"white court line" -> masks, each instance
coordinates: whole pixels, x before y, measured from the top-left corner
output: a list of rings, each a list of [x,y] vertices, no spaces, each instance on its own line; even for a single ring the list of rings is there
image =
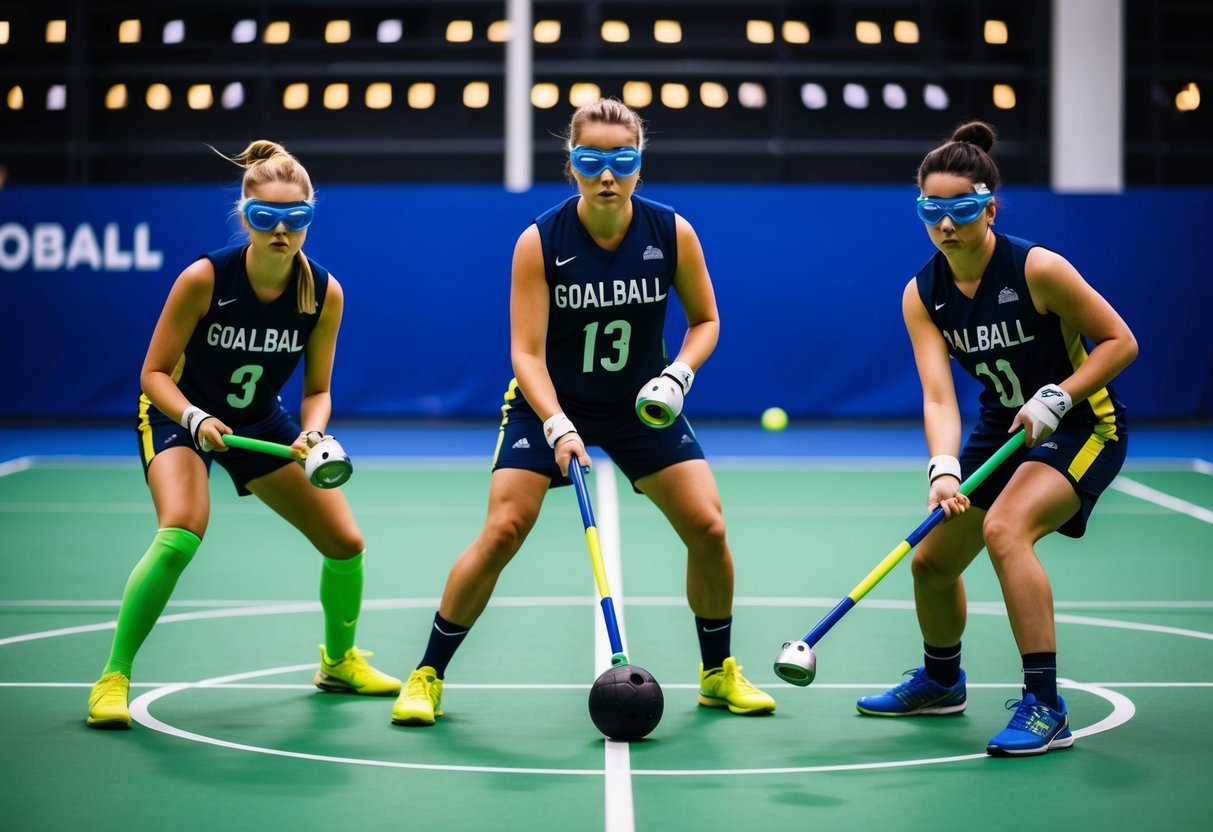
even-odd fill
[[[1081,690],[1106,699],[1112,703],[1113,709],[1109,715],[1094,725],[1076,729],[1072,732],[1075,738],[1085,737],[1115,728],[1128,722],[1135,715],[1135,706],[1132,700],[1117,692],[1105,689],[1090,683],[1082,684],[1069,679],[1058,679],[1058,687]]]
[[[236,617],[274,615],[314,612],[320,609],[319,602],[303,601],[206,610],[161,616],[158,624]],[[1095,626],[1177,635],[1202,639],[1213,639],[1213,633],[1110,619],[1101,619],[1062,614],[1055,616],[1057,621]],[[0,639],[0,646],[70,635],[109,630],[116,628],[116,619],[92,624],[21,634]],[[823,598],[737,598],[735,606],[796,606],[832,608],[838,600]],[[489,603],[503,606],[578,606],[592,603],[591,599],[578,597],[517,597],[506,599],[496,599]],[[384,610],[435,606],[436,599],[383,599],[363,602],[363,610]],[[634,597],[628,600],[631,605],[665,606],[682,606],[686,599],[670,596],[655,597]],[[970,614],[1005,615],[1005,606],[997,602],[969,602]],[[900,610],[913,609],[913,601],[890,601],[878,599],[864,602],[867,607]],[[1202,602],[1175,602],[1187,608]],[[1161,609],[1168,609],[1167,602],[1156,602]],[[1155,602],[1135,602],[1142,604]]]
[[[623,610],[623,591],[618,494],[613,464],[600,462],[593,467],[598,511],[595,517],[606,578],[615,608],[618,630],[624,654],[628,653]],[[635,832],[635,823],[629,743],[604,738],[604,795],[606,832]],[[596,671],[600,673],[611,667],[612,650],[607,636],[602,608],[596,605],[594,649]]]
[[[27,470],[35,465],[33,457],[22,457],[0,463],[0,476],[6,476]]]
[[[311,663],[222,676],[196,683],[177,683],[149,691],[131,703],[131,712],[136,721],[152,729],[184,739],[233,749],[277,756],[357,765],[426,770],[562,775],[603,775],[605,771],[594,769],[552,769],[457,766],[417,763],[403,763],[308,754],[228,742],[186,731],[164,723],[150,715],[147,706],[160,698],[183,690],[202,688],[221,689],[224,685],[255,677],[311,669]],[[630,776],[723,776],[745,774],[807,773],[920,766],[930,764],[985,759],[985,753],[951,757],[826,766],[814,766],[756,769],[631,770]],[[1086,735],[1105,731],[1122,724],[1133,715],[1126,709],[1134,706],[1124,697],[1094,683],[1072,683],[1062,682],[1101,697],[1112,703],[1114,715],[1081,731]],[[1144,629],[1154,632],[1213,639],[1213,634],[1170,628],[1144,627],[1132,622],[1119,622],[1068,615],[1063,622],[1130,629]],[[176,620],[184,620],[293,612],[297,609],[290,605],[276,605],[270,608],[261,607],[189,613],[170,617]],[[1156,683],[1125,683],[1140,687],[1175,686],[1213,687],[1213,683]],[[26,634],[17,640],[31,640],[31,636],[50,637],[67,631],[54,631],[46,634]],[[977,613],[1002,615],[1001,609],[991,607],[974,609]],[[878,689],[888,683],[874,683],[863,687]],[[1020,682],[996,686],[1018,689]],[[837,688],[843,685],[819,684],[818,688]],[[974,684],[973,687],[997,687],[989,684]]]
[[[273,756],[365,766],[406,769],[490,773],[600,776],[603,772],[593,769],[554,769],[424,764],[342,757],[295,752],[231,742],[193,733],[162,722],[149,714],[148,706],[158,699],[191,687],[187,685],[164,687],[142,695],[130,703],[130,711],[133,719],[144,726],[165,734],[187,740],[234,750],[265,754]],[[223,688],[222,684],[212,684],[207,687]]]
[[[1190,516],[1207,523],[1213,524],[1213,512],[1202,507],[1152,488],[1136,481],[1119,475],[1112,483],[1110,487],[1121,492]]]
[[[591,769],[559,769],[454,765],[402,762],[312,754],[236,743],[186,731],[158,720],[149,713],[148,706],[160,698],[191,688],[223,689],[225,681],[250,678],[305,667],[300,666],[255,671],[210,679],[196,684],[171,685],[148,692],[131,702],[130,709],[134,721],[153,730],[183,739],[230,749],[298,759],[366,766],[459,772],[527,774],[580,776],[602,776],[608,772]],[[947,757],[925,758],[866,763],[768,768],[655,770],[633,769],[630,775],[659,776],[716,776],[796,774],[900,768],[987,759],[985,752]],[[1075,736],[1088,736],[1110,730],[1128,721],[1135,713],[1135,706],[1127,697],[1094,684],[1058,679],[1062,688],[1078,689],[1104,699],[1112,705],[1112,713],[1096,724],[1075,730]],[[997,686],[1019,689],[1021,683]]]

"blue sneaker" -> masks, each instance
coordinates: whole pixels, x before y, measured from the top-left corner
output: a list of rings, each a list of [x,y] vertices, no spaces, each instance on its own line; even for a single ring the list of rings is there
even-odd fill
[[[905,673],[910,679],[879,695],[861,697],[855,705],[860,714],[879,716],[941,715],[961,713],[968,706],[963,669],[956,684],[950,687],[945,687],[928,678],[925,667],[920,667],[916,670],[910,670]]]
[[[1008,710],[1014,708],[1015,712],[1007,728],[995,735],[987,744],[987,753],[993,756],[1027,756],[1043,754],[1052,749],[1072,747],[1074,740],[1068,725],[1068,713],[1064,700],[1058,695],[1059,711],[1037,701],[1032,693],[1025,693],[1023,700],[1008,700],[1006,706]]]

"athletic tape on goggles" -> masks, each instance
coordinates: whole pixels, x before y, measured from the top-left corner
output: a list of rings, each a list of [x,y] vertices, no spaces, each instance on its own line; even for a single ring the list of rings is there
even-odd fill
[[[260,231],[272,231],[282,222],[290,232],[301,231],[310,225],[314,217],[314,206],[308,202],[273,203],[249,198],[245,203],[242,210],[251,227]]]
[[[974,186],[975,194],[946,199],[933,197],[921,196],[916,201],[917,214],[924,223],[933,226],[941,222],[945,215],[951,217],[956,224],[967,224],[977,219],[993,196],[983,182]]]
[[[639,170],[641,163],[641,152],[635,147],[623,147],[610,151],[579,145],[570,151],[571,166],[578,172],[587,177],[598,176],[606,167],[618,176],[630,176]]]

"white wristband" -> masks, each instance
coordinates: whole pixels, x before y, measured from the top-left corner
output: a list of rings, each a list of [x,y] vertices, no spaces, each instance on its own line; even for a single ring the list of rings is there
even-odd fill
[[[576,432],[576,429],[571,421],[562,411],[555,414],[544,422],[544,432],[545,438],[550,447],[554,448],[557,441],[560,437],[568,433]]]
[[[662,371],[661,375],[668,376],[676,381],[682,389],[684,396],[688,393],[691,388],[694,378],[694,371],[686,364],[682,362],[674,362],[668,366]]]
[[[929,483],[933,483],[937,478],[947,475],[954,476],[958,481],[961,480],[961,469],[959,461],[955,456],[947,455],[936,455],[930,459],[928,466],[928,477]]]
[[[205,451],[213,450],[207,442],[204,446],[199,440],[198,433],[198,429],[204,420],[215,417],[195,406],[190,405],[183,412],[180,424],[186,429],[195,445]]]
[[[1028,415],[1037,422],[1046,425],[1050,431],[1057,429],[1061,419],[1072,407],[1072,400],[1070,395],[1056,385],[1051,384],[1041,387],[1025,406]]]

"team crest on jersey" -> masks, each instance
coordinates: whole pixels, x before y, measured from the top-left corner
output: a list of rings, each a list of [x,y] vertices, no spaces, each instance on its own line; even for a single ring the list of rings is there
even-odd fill
[[[1010,302],[1018,301],[1019,297],[1015,291],[1008,287],[1006,287],[998,293],[998,304],[1004,304]]]
[[[652,260],[664,259],[664,255],[661,249],[654,247],[656,246],[648,245],[642,255],[643,259],[647,261]]]

